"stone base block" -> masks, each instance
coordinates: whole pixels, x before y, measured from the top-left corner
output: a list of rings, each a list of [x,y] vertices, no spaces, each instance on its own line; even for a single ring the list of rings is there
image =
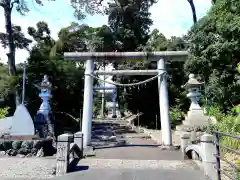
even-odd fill
[[[92,146],[89,146],[85,147],[83,151],[83,155],[84,157],[88,157],[95,156],[95,152],[93,147]]]
[[[160,144],[159,149],[164,150],[168,150],[173,151],[181,149],[180,148],[180,146],[171,146],[161,145]]]

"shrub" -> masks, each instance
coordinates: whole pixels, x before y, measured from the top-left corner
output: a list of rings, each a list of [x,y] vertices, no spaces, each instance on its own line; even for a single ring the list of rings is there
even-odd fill
[[[0,119],[3,118],[5,118],[8,113],[9,108],[8,107],[6,108],[0,108]]]
[[[5,150],[3,145],[4,143],[4,141],[2,139],[0,142],[0,151],[4,151]]]
[[[240,129],[239,116],[227,115],[226,115],[220,111],[220,108],[215,106],[216,107],[209,107],[207,113],[208,111],[208,115],[213,116],[215,116],[217,120],[217,123],[215,124],[211,124],[208,128],[208,132],[210,133],[214,133],[212,132],[218,130],[216,131],[227,133],[233,135],[240,135]],[[229,137],[224,136],[222,137],[221,138],[221,144],[225,146],[229,146],[235,149],[240,149],[240,141],[237,139],[236,139]]]
[[[11,141],[5,140],[7,141],[3,141],[3,146],[5,150],[13,149],[12,148],[12,141]]]
[[[234,112],[238,114],[239,116],[240,112],[240,105],[236,105],[238,106],[234,106],[232,110]]]
[[[208,117],[209,116],[212,116],[217,117],[215,118],[219,121],[221,121],[224,116],[225,118],[225,114],[221,112],[221,110],[219,106],[211,106],[206,108],[207,112]]]
[[[183,111],[181,111],[181,109],[177,106],[173,107],[171,107],[170,110],[170,118],[172,122],[172,125],[175,126],[181,123],[181,122],[184,118],[184,116],[185,116]]]
[[[33,147],[33,141],[23,141],[21,145],[21,148],[30,149],[34,148]]]
[[[12,144],[12,148],[16,150],[20,149],[22,144],[22,141],[13,141]]]

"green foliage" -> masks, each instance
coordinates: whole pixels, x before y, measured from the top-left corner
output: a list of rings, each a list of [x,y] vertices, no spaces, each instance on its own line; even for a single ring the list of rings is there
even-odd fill
[[[96,91],[94,91],[93,104],[93,116],[96,117],[99,115],[100,115],[101,111],[102,99],[102,94],[100,92]],[[105,103],[110,100],[107,99],[107,97],[105,93],[105,97],[104,100],[105,98]]]
[[[12,141],[11,141],[5,140],[7,141],[3,141],[3,146],[4,150],[7,150],[12,149]]]
[[[236,114],[240,114],[240,105],[236,106],[235,105],[232,109],[232,111],[238,113]]]
[[[239,116],[226,115],[222,112],[221,111],[219,107],[209,107],[207,111],[209,116],[213,116],[216,117],[217,121],[216,124],[212,124],[210,128],[209,126],[210,130],[211,128],[210,132],[214,130],[217,131],[227,133],[232,135],[239,136],[240,134],[240,129]],[[238,150],[240,147],[240,143],[238,139],[236,139],[229,137],[224,136],[222,137],[221,138],[221,144],[225,146],[229,146]]]
[[[8,113],[9,108],[0,108],[0,119],[3,118],[5,118]]]
[[[16,47],[16,48],[23,49],[27,49],[28,51],[28,47],[29,45],[32,41],[24,36],[24,35],[20,26],[14,25],[12,27],[14,42],[14,43]],[[3,47],[6,48],[7,48],[8,44],[9,44],[8,39],[8,37],[6,33],[4,33],[0,32],[0,41]]]
[[[208,116],[212,116],[216,117],[217,120],[220,121],[225,117],[225,115],[221,110],[219,106],[210,106],[206,108],[207,114]]]
[[[32,149],[33,147],[33,141],[23,141],[21,145],[21,148],[28,149]]]
[[[93,117],[95,117],[100,114],[100,110],[97,106],[93,105],[92,109],[93,113]]]
[[[15,140],[17,141],[13,141],[12,144],[12,148],[15,150],[17,150],[21,148],[22,142],[23,141],[21,141]]]
[[[191,72],[200,75],[206,86],[206,95],[211,105],[218,104],[226,112],[233,104],[238,104],[240,100],[239,94],[240,90],[240,74],[236,70],[237,65],[239,62],[239,52],[240,50],[238,34],[239,35],[239,14],[238,10],[239,3],[235,0],[231,1],[221,0],[216,2],[206,16],[199,20],[197,24],[192,27],[188,34],[187,39],[189,43],[191,55],[185,65],[185,69],[187,73]]]
[[[171,107],[170,110],[170,118],[174,126],[180,124],[184,118],[185,114],[184,113],[180,108],[179,106],[174,106],[176,107]]]

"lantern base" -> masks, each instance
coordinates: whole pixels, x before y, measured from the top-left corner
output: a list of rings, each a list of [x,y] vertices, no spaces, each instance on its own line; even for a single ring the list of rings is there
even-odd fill
[[[204,113],[202,109],[198,110],[194,109],[196,110],[192,110],[188,111],[187,116],[185,116],[185,120],[181,123],[183,124],[178,126],[177,125],[176,130],[181,131],[186,131],[186,129],[190,129],[189,130],[197,128],[204,127],[208,126],[212,121],[212,118],[208,116],[204,115]]]

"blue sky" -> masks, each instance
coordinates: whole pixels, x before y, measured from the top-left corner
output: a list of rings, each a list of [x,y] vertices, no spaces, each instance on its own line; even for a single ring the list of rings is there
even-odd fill
[[[27,3],[30,10],[25,16],[21,16],[18,12],[14,11],[12,16],[12,20],[13,24],[21,25],[23,32],[27,35],[27,28],[30,26],[35,26],[38,21],[43,21],[47,22],[50,28],[53,37],[57,39],[57,34],[60,29],[67,26],[72,22],[76,20],[73,15],[73,10],[68,0],[55,0],[55,2],[51,2],[45,1],[44,6],[40,6],[35,3],[34,0],[25,0]],[[187,0],[159,0],[150,10],[151,14],[152,12],[153,25],[151,29],[157,28],[161,32],[167,37],[176,36],[180,36],[186,33],[192,24],[192,16],[190,7]],[[83,21],[78,22],[81,23],[85,23],[91,26],[95,27],[100,26],[107,23],[107,16],[95,15],[93,16],[89,16]],[[203,17],[209,9],[211,5],[211,0],[194,0],[195,4],[198,18]],[[28,58],[28,52],[24,50],[17,50],[16,55],[16,63],[22,62]],[[2,8],[0,8],[0,32],[5,32],[4,16]],[[7,58],[5,54],[6,54],[7,50],[0,47],[0,59],[5,63]]]

